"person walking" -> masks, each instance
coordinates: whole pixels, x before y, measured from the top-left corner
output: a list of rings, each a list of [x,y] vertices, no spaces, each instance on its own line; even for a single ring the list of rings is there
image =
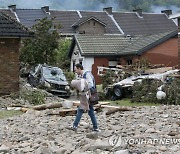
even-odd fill
[[[78,107],[77,112],[75,119],[72,126],[68,128],[77,132],[78,125],[84,112],[86,112],[87,111],[89,116],[90,116],[92,123],[93,127],[93,131],[99,132],[100,131],[98,127],[97,120],[94,112],[94,108],[92,104],[89,104],[89,98],[91,94],[89,90],[96,87],[95,82],[95,81],[94,77],[90,71],[86,71],[84,70],[82,65],[78,63],[78,64],[75,65],[75,73],[77,73],[79,79],[76,80],[72,80],[71,85],[71,86],[79,91],[80,102],[80,106]]]

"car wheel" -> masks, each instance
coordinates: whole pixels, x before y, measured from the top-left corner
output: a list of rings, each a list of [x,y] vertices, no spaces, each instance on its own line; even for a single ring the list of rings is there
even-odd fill
[[[120,85],[116,85],[115,87],[114,85],[113,92],[114,96],[118,98],[121,98],[123,95],[123,91],[121,86]]]

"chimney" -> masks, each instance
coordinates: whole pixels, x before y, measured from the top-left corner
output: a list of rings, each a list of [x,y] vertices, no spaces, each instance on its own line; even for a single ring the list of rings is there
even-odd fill
[[[41,11],[42,10],[47,13],[49,12],[49,6],[43,6],[45,7],[41,7]]]
[[[106,7],[108,8],[103,8],[103,12],[104,11],[111,15],[112,13],[112,7]]]
[[[180,70],[180,17],[176,18],[178,19],[178,67]]]
[[[135,12],[136,12],[140,18],[141,16],[142,18],[142,9],[136,9],[132,11]]]
[[[172,14],[172,10],[162,10],[161,13],[163,13],[167,15],[169,18],[169,14],[170,16]]]
[[[16,5],[9,5],[8,8],[13,12],[17,11],[16,10]]]

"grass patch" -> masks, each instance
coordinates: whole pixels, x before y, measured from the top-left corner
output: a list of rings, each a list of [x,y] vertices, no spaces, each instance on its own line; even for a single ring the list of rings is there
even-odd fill
[[[0,111],[0,119],[11,117],[23,114],[23,112],[14,110],[2,110],[4,111]]]
[[[96,85],[97,91],[99,92],[103,92],[102,84],[98,85]]]
[[[111,106],[112,105],[123,106],[157,106],[161,104],[152,103],[148,103],[134,102],[132,103],[130,100],[130,99],[125,98],[125,99],[113,101],[110,101]]]

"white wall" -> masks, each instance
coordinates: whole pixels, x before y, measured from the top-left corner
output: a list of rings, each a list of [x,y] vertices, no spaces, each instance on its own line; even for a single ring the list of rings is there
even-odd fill
[[[92,66],[94,63],[94,57],[85,57],[83,62],[84,70],[92,71]]]
[[[82,64],[84,68],[84,70],[87,70],[92,71],[92,66],[94,63],[94,57],[87,57],[81,56],[81,54],[77,47],[77,45],[76,45],[72,54],[71,61],[71,71],[73,71],[73,61],[75,61],[75,64],[80,63],[80,60],[82,60]]]

